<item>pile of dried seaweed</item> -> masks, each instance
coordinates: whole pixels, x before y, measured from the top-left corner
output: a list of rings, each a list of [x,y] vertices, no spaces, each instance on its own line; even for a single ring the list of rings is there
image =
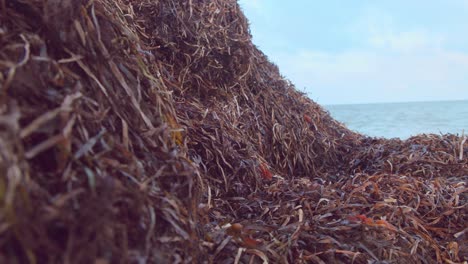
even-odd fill
[[[235,0],[200,1],[136,0],[1,0],[0,18],[0,263],[7,263],[186,263],[191,262],[204,263],[366,263],[384,260],[388,263],[462,263],[468,261],[467,203],[468,199],[468,145],[463,137],[451,135],[420,135],[405,141],[368,138],[353,132],[334,120],[318,105],[297,91],[252,43],[246,19]]]

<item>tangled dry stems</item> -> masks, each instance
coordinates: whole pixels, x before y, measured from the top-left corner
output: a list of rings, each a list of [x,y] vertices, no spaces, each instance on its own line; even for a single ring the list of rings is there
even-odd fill
[[[0,263],[101,263],[138,262],[279,263],[365,263],[383,261],[390,263],[462,263],[468,260],[467,228],[468,154],[465,137],[452,135],[420,135],[406,140],[369,138],[349,130],[329,116],[321,107],[297,91],[252,43],[247,21],[235,1],[107,0],[81,1],[37,0],[2,0],[0,18]]]

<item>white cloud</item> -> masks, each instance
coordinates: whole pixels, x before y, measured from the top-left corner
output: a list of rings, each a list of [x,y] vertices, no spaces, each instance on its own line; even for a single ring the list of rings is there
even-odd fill
[[[368,40],[370,44],[376,48],[380,48],[387,49],[393,51],[408,53],[411,52],[418,52],[432,50],[439,50],[443,45],[444,37],[435,35],[432,35],[422,31],[415,31],[411,32],[399,32],[377,33],[370,36]]]
[[[312,98],[323,104],[337,103],[382,102],[436,100],[468,99],[468,53],[456,52],[446,47],[447,37],[423,28],[399,29],[392,17],[376,10],[369,9],[356,23],[352,24],[349,31],[360,46],[339,52],[311,50],[305,50],[289,53],[268,54],[270,58],[278,65],[284,75],[294,83],[299,90],[305,90]]]
[[[263,0],[238,0],[238,2],[241,7],[245,7],[245,9],[253,10],[258,11],[260,11],[262,8],[263,4]]]
[[[350,34],[360,39],[362,44],[374,49],[380,49],[385,51],[411,53],[439,50],[445,43],[446,37],[438,33],[430,32],[424,28],[401,29],[397,24],[393,17],[385,13],[378,9],[371,8],[367,8],[356,22],[351,24],[349,30]]]
[[[295,84],[298,89],[304,89],[314,99],[323,104],[333,103],[395,101],[468,99],[468,88],[463,86],[468,83],[467,73],[468,69],[468,54],[445,51],[439,51],[432,54],[394,54],[390,55],[371,51],[349,51],[341,53],[331,53],[307,51],[303,51],[295,54],[282,54],[272,59],[278,63],[283,74]]]

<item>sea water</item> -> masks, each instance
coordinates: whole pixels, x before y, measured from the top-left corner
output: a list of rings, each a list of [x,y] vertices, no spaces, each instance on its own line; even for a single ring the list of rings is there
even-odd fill
[[[397,103],[356,104],[348,105],[325,105],[324,108],[328,110],[332,117],[344,124],[350,129],[373,137],[396,138],[406,139],[414,135],[425,133],[444,134],[449,133],[462,135],[462,133],[468,136],[468,100],[462,101],[419,102]]]

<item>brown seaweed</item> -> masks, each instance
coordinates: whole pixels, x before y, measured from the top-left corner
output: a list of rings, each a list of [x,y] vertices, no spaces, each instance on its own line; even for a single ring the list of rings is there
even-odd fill
[[[351,131],[335,120],[322,108],[296,89],[252,42],[247,20],[235,0],[198,1],[144,0],[2,0],[0,16],[0,263],[366,263],[466,263],[468,259],[467,201],[468,197],[468,146],[464,135],[419,135],[406,140],[370,138]]]

